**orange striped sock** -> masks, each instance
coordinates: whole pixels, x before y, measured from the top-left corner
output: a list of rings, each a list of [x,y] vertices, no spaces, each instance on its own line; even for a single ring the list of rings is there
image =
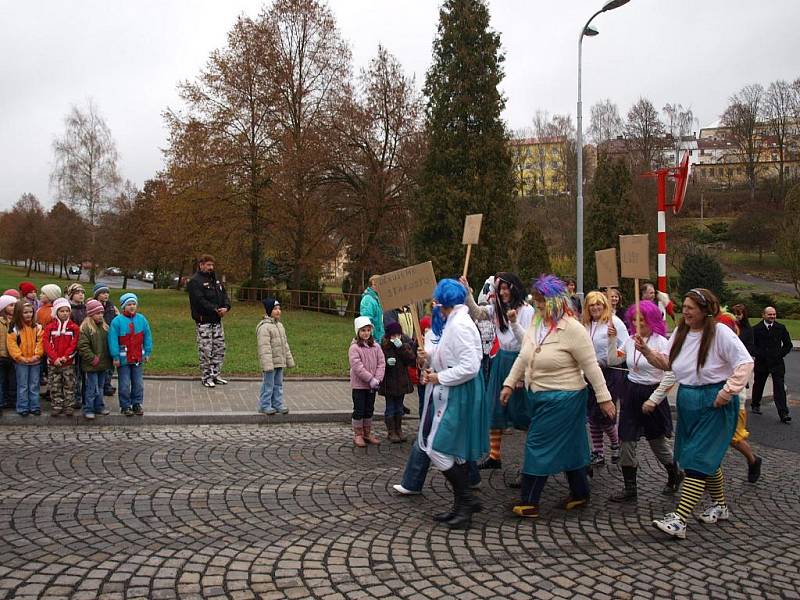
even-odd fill
[[[501,460],[501,449],[502,429],[490,429],[490,446],[489,457],[495,460]]]

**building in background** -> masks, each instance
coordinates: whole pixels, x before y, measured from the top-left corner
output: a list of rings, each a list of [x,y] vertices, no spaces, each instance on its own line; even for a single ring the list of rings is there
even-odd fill
[[[567,194],[570,188],[567,173],[567,154],[570,150],[568,141],[564,136],[555,137],[528,138],[512,139],[509,144],[510,151],[514,167],[515,185],[515,190],[518,196],[554,196]]]

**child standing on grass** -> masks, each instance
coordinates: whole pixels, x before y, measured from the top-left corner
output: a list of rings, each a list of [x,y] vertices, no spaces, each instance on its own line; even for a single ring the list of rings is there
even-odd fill
[[[98,300],[92,299],[87,302],[87,317],[81,325],[78,349],[85,373],[86,389],[86,399],[84,405],[84,417],[90,420],[94,419],[96,414],[106,415],[110,412],[105,406],[103,400],[103,388],[106,372],[111,366],[111,359],[108,348],[108,326],[104,320],[104,307]]]
[[[13,325],[9,330],[7,336],[8,353],[15,363],[16,387],[16,410],[19,415],[26,417],[30,414],[39,416],[41,412],[39,389],[40,365],[43,353],[42,346],[42,328],[34,321],[34,309],[31,303],[24,299],[18,301],[15,306],[13,318]]]
[[[124,416],[143,416],[143,363],[148,361],[152,353],[153,343],[150,326],[146,318],[138,312],[138,298],[133,292],[121,295],[120,302],[121,314],[114,318],[109,328],[108,339],[109,350],[114,364],[118,371],[118,388],[120,408]]]
[[[104,321],[109,327],[113,320],[120,312],[110,299],[110,289],[106,286],[102,284],[95,284],[93,291],[93,298],[101,303],[104,309],[103,316]],[[106,372],[103,387],[103,396],[113,396],[116,391],[112,384],[114,369],[112,364]]]
[[[71,309],[69,301],[64,298],[57,298],[52,305],[53,319],[45,326],[43,336],[43,348],[47,357],[48,369],[48,387],[51,404],[51,416],[56,417],[63,413],[68,416],[73,415],[73,406],[75,391],[75,374],[74,363],[79,335],[79,328],[71,319]]]
[[[372,432],[372,421],[376,392],[384,376],[385,368],[384,354],[379,345],[375,343],[373,336],[373,327],[369,317],[360,316],[354,320],[354,325],[356,336],[352,341],[348,352],[353,403],[352,423],[354,444],[358,447],[364,447],[368,444],[379,444],[380,440]]]
[[[268,415],[273,415],[277,412],[286,414],[290,411],[285,405],[283,399],[283,374],[284,368],[295,368],[295,362],[289,347],[285,330],[281,321],[281,310],[279,302],[274,299],[265,299],[263,303],[265,308],[265,316],[256,328],[258,352],[262,373],[262,383],[259,399],[259,412]]]
[[[7,342],[7,336],[13,317],[14,308],[18,298],[5,294],[0,297],[0,413],[3,407],[11,407],[16,395],[16,380],[14,364],[8,353]]]
[[[406,438],[402,431],[403,403],[405,395],[414,391],[408,373],[408,368],[416,363],[416,355],[409,342],[404,342],[402,326],[399,322],[393,322],[386,326],[384,338],[381,345],[385,360],[385,374],[380,384],[379,393],[386,398],[386,406],[384,415],[389,441],[393,443],[405,442]]]

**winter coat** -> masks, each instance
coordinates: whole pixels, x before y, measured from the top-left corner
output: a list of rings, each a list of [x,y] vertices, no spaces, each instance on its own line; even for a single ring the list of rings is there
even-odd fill
[[[34,323],[34,326],[24,326],[20,328],[14,327],[10,328],[7,335],[7,346],[9,356],[17,363],[21,362],[22,358],[28,359],[33,358],[37,359],[35,365],[39,363],[44,353],[42,346],[42,329],[40,325]]]
[[[81,358],[81,370],[87,372],[103,372],[112,368],[112,362],[108,347],[108,332],[103,329],[101,325],[94,330],[81,328],[77,348]],[[99,358],[99,362],[95,365],[94,362],[95,358]]]
[[[108,337],[108,347],[112,360],[119,361],[121,365],[140,364],[151,355],[153,346],[152,335],[148,320],[140,313],[136,313],[132,318],[123,313],[114,318],[109,328]]]
[[[383,379],[385,371],[385,361],[383,352],[379,344],[375,343],[371,346],[364,344],[360,344],[354,339],[351,343],[348,353],[350,368],[350,384],[352,389],[372,389],[371,382],[375,378],[379,382]]]
[[[189,296],[192,319],[197,323],[205,324],[210,323],[221,323],[221,318],[215,310],[222,308],[231,309],[231,304],[222,282],[216,278],[215,272],[205,273],[198,270],[187,283],[187,289]]]
[[[87,315],[86,313],[87,311],[85,303],[79,304],[71,304],[71,318],[80,328],[80,326]]]
[[[380,299],[377,293],[372,288],[368,287],[363,293],[360,303],[360,315],[369,317],[373,327],[373,336],[376,342],[380,342],[384,336],[384,327],[383,320],[384,314]]]
[[[109,326],[113,320],[119,313],[114,304],[111,300],[107,300],[103,305],[104,311],[103,315],[105,323]]]
[[[408,367],[416,363],[415,355],[409,343],[405,342],[398,348],[387,338],[383,339],[381,346],[386,363],[384,376],[379,388],[379,394],[383,396],[402,396],[413,391],[413,387],[408,374]],[[389,358],[394,358],[396,362],[393,366],[389,364]]]
[[[61,322],[58,318],[54,318],[45,326],[42,339],[43,347],[48,359],[48,364],[53,364],[56,359],[67,357],[67,359],[61,366],[71,365],[74,363],[80,331],[78,326],[70,318],[65,322]]]
[[[262,372],[271,372],[278,368],[295,368],[295,362],[290,349],[283,324],[271,317],[264,317],[256,329],[258,355]]]
[[[43,328],[53,319],[52,308],[52,303],[46,302],[48,303],[42,303],[38,310],[36,312],[36,320]]]
[[[7,346],[7,336],[9,329],[10,324],[6,317],[0,317],[0,358],[9,358]]]

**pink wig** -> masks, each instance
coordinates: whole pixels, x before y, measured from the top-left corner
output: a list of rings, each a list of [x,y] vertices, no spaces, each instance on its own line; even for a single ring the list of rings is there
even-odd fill
[[[660,335],[666,338],[666,326],[659,309],[655,303],[646,300],[639,302],[639,308],[644,321],[651,331]],[[628,331],[632,335],[636,333],[635,316],[636,318],[636,305],[634,304],[627,308],[625,316],[625,321],[628,327]]]

